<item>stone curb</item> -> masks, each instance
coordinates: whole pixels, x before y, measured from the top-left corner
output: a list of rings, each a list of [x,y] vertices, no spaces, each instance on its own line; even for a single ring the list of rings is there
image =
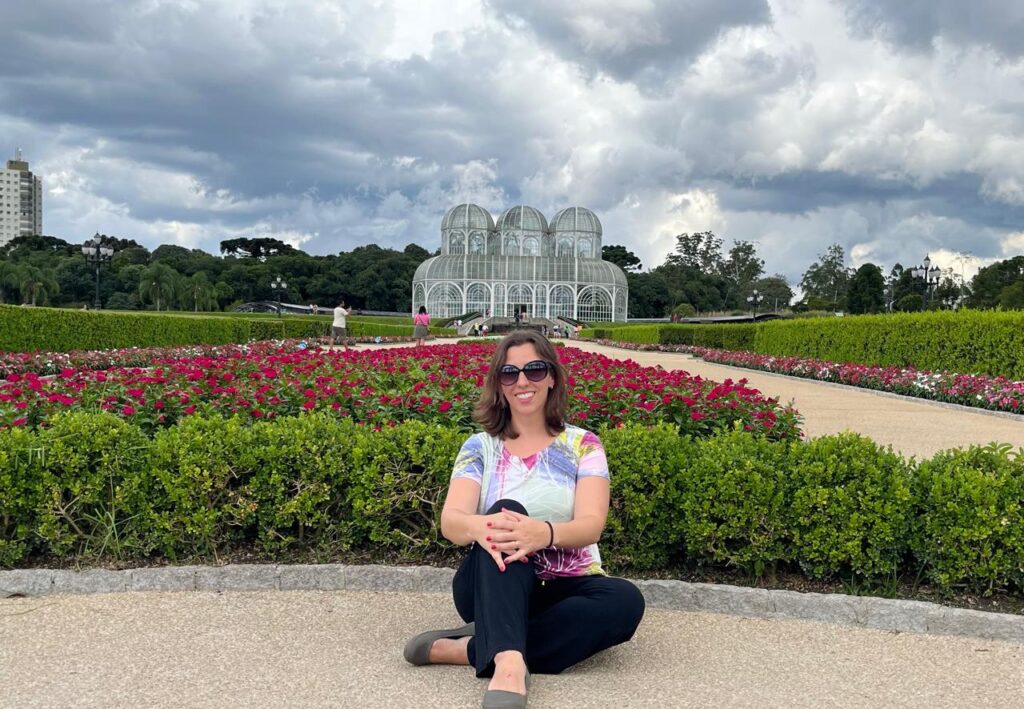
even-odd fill
[[[80,571],[39,569],[0,571],[0,597],[144,591],[250,591],[293,590],[449,593],[454,569],[429,567],[393,567],[378,565],[240,565],[143,568],[118,571],[95,569]],[[926,602],[761,589],[671,580],[635,580],[650,608],[719,613],[755,618],[805,620],[898,632],[965,636],[1024,643],[1024,616],[953,608]]]
[[[975,413],[1007,419],[1024,423],[1024,415],[1004,411],[992,410],[908,395],[845,384],[780,373],[706,360],[687,352],[664,352],[652,350],[635,350],[601,343],[600,346],[628,353],[675,355],[710,365],[738,370],[755,374],[801,382],[818,384],[829,387],[875,395],[915,403],[920,403],[965,413]]]

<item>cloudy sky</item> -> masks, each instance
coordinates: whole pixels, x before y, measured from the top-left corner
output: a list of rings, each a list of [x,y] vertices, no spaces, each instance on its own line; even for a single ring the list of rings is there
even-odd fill
[[[433,250],[440,244],[439,223],[447,207],[470,200],[497,214],[515,204],[531,204],[550,216],[564,206],[589,206],[603,221],[606,244],[623,244],[653,268],[672,250],[676,233],[711,229],[726,240],[755,240],[770,272],[781,272],[794,282],[831,242],[843,244],[851,263],[916,264],[929,252],[938,264],[971,274],[978,265],[1024,252],[1024,4],[999,0],[203,0],[37,0],[5,3],[0,31],[0,150],[11,155],[18,146],[44,181],[44,232],[78,243],[99,230],[146,244],[175,243],[217,253],[219,241],[239,236],[275,236],[314,254],[334,253],[372,242],[398,249],[413,241]]]

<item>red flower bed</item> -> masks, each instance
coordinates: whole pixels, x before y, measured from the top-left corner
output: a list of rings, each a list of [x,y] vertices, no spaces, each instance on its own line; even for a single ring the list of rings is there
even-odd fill
[[[258,420],[328,409],[371,426],[384,426],[413,418],[473,429],[470,414],[486,374],[494,344],[470,344],[337,352],[265,345],[155,351],[145,366],[115,366],[104,369],[65,367],[52,379],[33,372],[8,374],[0,386],[0,427],[43,425],[54,413],[72,408],[111,411],[150,430],[198,413],[240,414]],[[560,356],[570,376],[570,422],[589,427],[631,421],[649,423],[664,421],[675,423],[683,433],[701,435],[738,425],[776,439],[800,437],[798,413],[746,386],[746,380],[715,383],[683,372],[641,367],[634,362],[616,360],[570,348],[560,348]]]

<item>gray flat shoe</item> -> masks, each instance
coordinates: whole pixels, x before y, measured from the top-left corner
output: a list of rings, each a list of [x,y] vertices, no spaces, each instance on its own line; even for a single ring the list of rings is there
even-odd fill
[[[429,655],[432,644],[438,639],[447,638],[454,639],[475,635],[475,623],[470,623],[460,628],[454,629],[427,631],[416,636],[408,641],[404,649],[404,656],[407,662],[419,666],[430,664]]]
[[[526,694],[521,694],[504,690],[486,690],[482,702],[482,709],[526,709],[528,699]],[[530,674],[528,670],[525,679],[525,684],[528,692],[530,685]]]
[[[501,690],[487,690],[484,695],[482,705],[482,709],[526,709],[527,705],[527,695]]]

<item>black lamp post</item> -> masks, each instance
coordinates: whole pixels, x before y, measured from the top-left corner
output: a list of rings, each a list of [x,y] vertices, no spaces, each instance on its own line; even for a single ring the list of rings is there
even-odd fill
[[[102,306],[100,298],[100,268],[102,264],[107,263],[111,260],[113,253],[113,248],[106,245],[101,236],[97,232],[92,239],[85,242],[82,247],[82,252],[89,262],[95,264],[95,292],[94,309],[100,309]]]
[[[282,279],[280,275],[277,275],[274,281],[271,282],[270,286],[278,300],[278,314],[280,318],[282,314],[282,304],[280,299],[287,292],[287,283]]]
[[[941,280],[941,269],[937,266],[931,266],[930,256],[926,255],[923,264],[917,268],[912,270],[912,277],[923,280],[925,285],[925,292],[924,309],[928,308],[931,293]]]
[[[752,304],[753,308],[753,314],[752,319],[756,320],[757,310],[758,304],[763,300],[763,296],[759,292],[758,290],[754,289],[751,294],[751,295],[746,298],[747,302]]]

